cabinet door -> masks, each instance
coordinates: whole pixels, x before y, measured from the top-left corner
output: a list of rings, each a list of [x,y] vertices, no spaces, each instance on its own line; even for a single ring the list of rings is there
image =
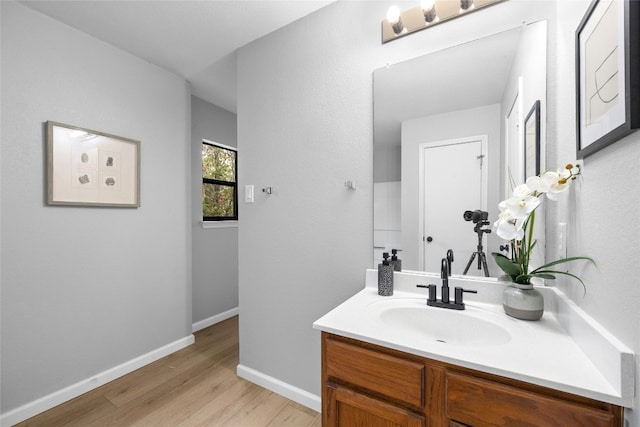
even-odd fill
[[[328,385],[326,392],[328,399],[323,416],[323,427],[353,427],[357,426],[368,427],[426,427],[424,416],[356,392],[340,386]]]

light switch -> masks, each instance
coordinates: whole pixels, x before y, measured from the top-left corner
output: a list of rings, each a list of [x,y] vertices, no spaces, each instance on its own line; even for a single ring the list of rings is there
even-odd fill
[[[254,203],[254,185],[245,185],[245,203]]]

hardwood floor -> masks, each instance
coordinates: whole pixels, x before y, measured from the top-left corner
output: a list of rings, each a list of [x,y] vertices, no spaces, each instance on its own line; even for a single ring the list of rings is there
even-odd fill
[[[235,371],[238,361],[238,320],[237,316],[195,333],[195,344],[190,346],[19,424],[17,426],[80,426],[84,427],[123,426],[230,426],[253,427],[274,426],[321,427],[321,416],[316,412],[236,376]]]

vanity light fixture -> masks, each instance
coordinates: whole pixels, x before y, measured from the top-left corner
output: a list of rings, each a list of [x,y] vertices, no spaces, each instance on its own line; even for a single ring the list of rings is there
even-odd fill
[[[421,0],[417,6],[411,9],[401,12],[397,6],[392,6],[388,11],[385,19],[382,23],[382,43],[385,43],[444,22],[476,11],[483,8],[502,2],[507,0]]]

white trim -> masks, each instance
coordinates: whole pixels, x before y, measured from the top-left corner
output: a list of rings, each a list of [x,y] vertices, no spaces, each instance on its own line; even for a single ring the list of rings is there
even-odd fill
[[[237,307],[232,309],[197,322],[192,324],[192,332],[196,332],[203,329],[223,321],[235,316],[239,314],[239,308]]]
[[[210,140],[204,139],[202,139],[202,142],[209,144],[215,145],[215,146],[230,150],[237,152],[238,152],[238,149],[239,148],[230,146],[216,142]]]
[[[231,221],[200,221],[203,229],[226,228],[238,228],[238,222],[237,220],[233,220]]]
[[[237,367],[237,375],[242,378],[281,395],[287,398],[318,412],[321,412],[321,400],[320,396],[308,392],[292,385],[240,364]]]
[[[0,426],[11,426],[23,421],[87,392],[92,390],[129,373],[190,345],[195,342],[195,338],[192,334],[183,338],[140,356],[86,379],[59,390],[9,411],[0,415]]]
[[[513,192],[512,181],[512,176],[516,186],[524,180],[526,180],[524,168],[524,132],[521,131],[524,127],[524,98],[523,94],[524,88],[523,76],[518,76],[518,91],[515,95],[508,113],[505,117],[504,128],[505,141],[504,150],[505,154],[504,177],[504,193],[503,198],[509,198]],[[517,124],[516,141],[509,141],[509,120],[513,112],[517,114]],[[515,148],[516,165],[511,165],[510,161],[511,159],[510,146]],[[542,139],[543,132],[541,128],[541,147],[544,145]],[[544,158],[541,151],[541,171],[542,169],[542,163]],[[512,166],[518,169],[514,175]],[[542,119],[542,106],[541,108],[541,117]],[[544,120],[541,119],[541,124]]]

